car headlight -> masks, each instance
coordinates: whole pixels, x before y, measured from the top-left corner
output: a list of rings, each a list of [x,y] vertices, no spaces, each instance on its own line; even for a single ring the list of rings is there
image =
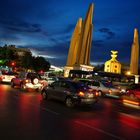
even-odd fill
[[[126,92],[126,90],[125,89],[121,89],[121,92]]]

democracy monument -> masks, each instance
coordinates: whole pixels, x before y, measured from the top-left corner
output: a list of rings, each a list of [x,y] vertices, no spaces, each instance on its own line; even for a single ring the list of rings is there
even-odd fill
[[[69,75],[70,70],[76,70],[89,71],[93,71],[93,69],[94,67],[90,65],[90,54],[92,38],[92,34],[93,26],[92,22],[93,8],[93,4],[94,3],[90,4],[88,11],[86,15],[86,17],[84,21],[82,21],[82,18],[79,18],[77,22],[76,26],[72,35],[72,36],[69,49],[67,60],[66,66],[64,68],[64,77],[68,77]]]
[[[139,67],[139,43],[138,34],[138,30],[136,27],[134,30],[134,36],[132,45],[131,49],[131,53],[130,66],[130,74],[135,76],[135,83],[138,83],[139,81],[138,69]]]
[[[131,50],[131,54],[130,65],[130,73],[134,75],[138,75],[138,65],[139,61],[138,63],[139,57],[139,46],[138,33],[138,29],[135,28],[134,31],[134,36]]]
[[[91,71],[93,71],[94,68],[95,67],[90,64],[90,53],[92,44],[92,34],[93,26],[92,22],[93,10],[94,6],[92,2],[89,7],[85,18],[84,21],[80,17],[78,20],[72,35],[70,43],[66,65],[64,68],[64,77],[68,77],[71,70]],[[138,71],[139,57],[139,46],[138,33],[138,29],[135,28],[134,31],[134,37],[131,50],[130,67],[130,75],[136,76],[135,77],[135,82],[137,83],[139,79]],[[121,63],[118,61],[116,59],[118,51],[112,50],[111,53],[111,59],[105,62],[104,72],[108,72],[121,74]]]

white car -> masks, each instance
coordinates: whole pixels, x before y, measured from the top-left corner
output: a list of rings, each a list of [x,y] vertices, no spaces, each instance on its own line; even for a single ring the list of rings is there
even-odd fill
[[[96,89],[98,92],[100,97],[101,96],[108,96],[117,97],[121,96],[121,94],[120,89],[115,88],[112,84],[111,82],[105,81],[96,81],[96,80],[82,79],[84,80],[80,79],[79,81],[83,82],[93,89]]]
[[[16,77],[16,75],[19,75],[17,73],[10,71],[2,71],[0,75],[0,82],[3,82],[10,83],[12,79]]]

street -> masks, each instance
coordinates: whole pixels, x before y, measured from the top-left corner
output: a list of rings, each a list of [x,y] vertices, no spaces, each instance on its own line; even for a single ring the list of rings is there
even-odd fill
[[[11,139],[12,140],[95,140],[93,139],[102,140],[140,140],[140,108],[136,108],[129,106],[124,105],[119,99],[107,98],[100,98],[99,102],[92,106],[78,106],[74,108],[67,108],[64,103],[53,100],[46,101],[42,100],[40,92],[32,91],[28,92],[22,91],[17,88],[13,89],[10,85],[6,84],[0,84],[0,130],[1,134],[0,139],[5,140]]]

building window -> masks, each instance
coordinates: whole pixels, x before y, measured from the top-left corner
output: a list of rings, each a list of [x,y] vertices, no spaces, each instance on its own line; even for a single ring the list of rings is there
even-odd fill
[[[106,66],[109,67],[109,65]]]
[[[115,68],[117,68],[117,65],[115,65]]]

